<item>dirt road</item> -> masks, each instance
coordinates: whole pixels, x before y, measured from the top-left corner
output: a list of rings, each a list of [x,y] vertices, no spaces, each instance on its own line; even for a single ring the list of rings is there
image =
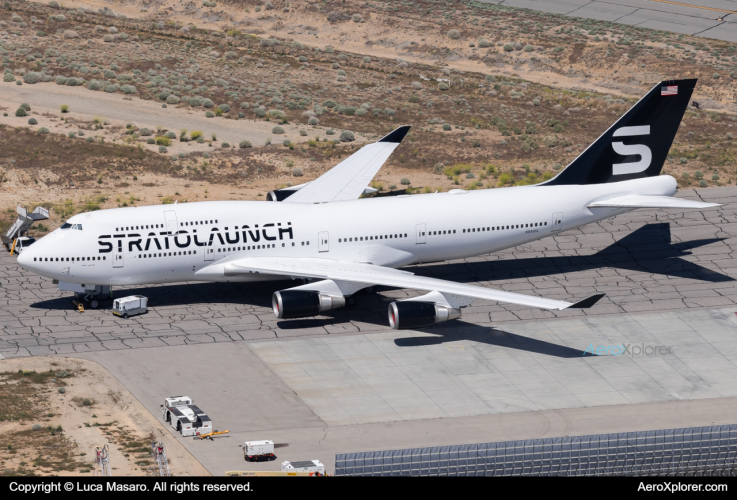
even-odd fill
[[[155,130],[158,125],[175,132],[182,129],[203,131],[208,139],[214,132],[219,140],[235,145],[244,140],[250,140],[254,147],[264,145],[268,137],[275,143],[281,143],[285,138],[295,143],[311,139],[318,135],[324,136],[325,128],[308,126],[304,123],[284,125],[285,134],[276,136],[271,132],[276,123],[246,119],[236,120],[221,118],[205,118],[205,108],[177,107],[173,105],[163,108],[161,101],[148,101],[135,97],[127,97],[122,94],[91,91],[83,87],[60,86],[53,83],[42,83],[18,86],[13,83],[0,83],[3,104],[8,108],[9,117],[0,117],[1,122],[14,126],[25,125],[28,120],[14,117],[15,110],[23,103],[28,103],[34,111],[60,116],[60,105],[69,105],[69,117],[87,121],[97,117],[102,118],[112,125],[123,125],[130,123]],[[46,124],[39,120],[39,124],[47,127],[53,132],[53,124]],[[305,129],[309,134],[303,137],[299,135],[299,129]],[[254,117],[251,111],[247,110],[247,116]],[[238,111],[234,109],[229,113],[237,115]]]

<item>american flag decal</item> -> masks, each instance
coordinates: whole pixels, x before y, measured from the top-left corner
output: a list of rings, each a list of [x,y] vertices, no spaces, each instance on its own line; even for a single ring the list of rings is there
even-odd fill
[[[677,95],[678,93],[678,87],[676,86],[662,86],[661,89],[661,96]]]

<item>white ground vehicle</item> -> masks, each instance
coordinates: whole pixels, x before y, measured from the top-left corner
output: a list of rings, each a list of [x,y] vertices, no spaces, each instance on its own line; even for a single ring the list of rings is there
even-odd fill
[[[286,461],[282,462],[281,468],[283,472],[306,472],[315,473],[315,475],[325,475],[325,466],[318,460],[311,460],[309,461],[302,461],[292,462]]]
[[[180,432],[184,436],[194,436],[209,433],[213,431],[212,422],[206,414],[196,406],[192,404],[192,400],[185,396],[178,396],[176,397],[166,398],[162,415],[165,421],[170,422],[173,428]]]
[[[244,460],[249,461],[273,460],[277,457],[274,454],[274,444],[272,440],[262,440],[260,441],[255,441],[245,442],[244,447]]]
[[[136,315],[146,313],[147,311],[147,297],[137,295],[116,299],[113,303],[112,310],[113,314],[125,318]]]

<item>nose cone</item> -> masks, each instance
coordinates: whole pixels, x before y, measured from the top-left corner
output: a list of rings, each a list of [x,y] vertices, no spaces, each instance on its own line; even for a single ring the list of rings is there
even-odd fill
[[[26,269],[31,270],[31,264],[33,261],[31,254],[33,249],[29,248],[23,251],[18,256],[17,261],[20,266]]]

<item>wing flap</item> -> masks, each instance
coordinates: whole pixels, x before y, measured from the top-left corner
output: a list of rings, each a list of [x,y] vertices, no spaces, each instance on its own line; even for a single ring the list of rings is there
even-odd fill
[[[600,207],[629,208],[668,208],[699,209],[717,207],[722,206],[719,204],[702,202],[666,196],[628,195],[605,200],[598,201],[588,205],[589,208]]]
[[[415,275],[409,272],[369,264],[346,262],[323,259],[293,258],[271,258],[266,257],[237,259],[223,264],[215,264],[202,269],[195,274],[201,276],[233,276],[256,273],[289,277],[328,279],[372,285],[383,285],[392,287],[434,291],[468,297],[545,309],[562,310],[575,305],[568,302],[531,296]]]

